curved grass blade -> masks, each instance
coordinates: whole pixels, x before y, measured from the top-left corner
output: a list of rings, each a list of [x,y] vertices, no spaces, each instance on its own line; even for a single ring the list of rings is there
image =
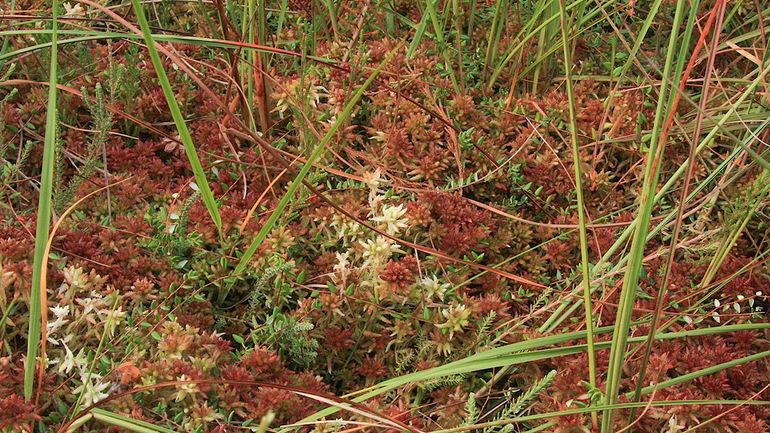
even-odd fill
[[[427,29],[427,27],[429,16],[428,12],[424,10],[422,17],[420,21],[415,28],[415,34],[409,46],[407,53],[407,58],[412,59],[421,40]]]

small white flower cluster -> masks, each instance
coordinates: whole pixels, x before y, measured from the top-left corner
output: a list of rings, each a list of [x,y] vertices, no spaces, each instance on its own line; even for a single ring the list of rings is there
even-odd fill
[[[361,225],[342,216],[335,214],[330,225],[348,249],[340,252],[334,252],[337,262],[333,267],[333,273],[332,277],[336,283],[346,284],[349,275],[355,269],[369,273],[373,282],[377,280],[377,271],[389,261],[395,252],[401,252],[399,244],[386,236],[364,230]],[[369,189],[368,201],[369,207],[369,220],[374,223],[385,233],[392,236],[398,236],[408,225],[408,221],[405,217],[407,210],[402,204],[394,205],[384,203],[386,196],[382,188],[388,183],[382,176],[381,169],[377,169],[373,172],[367,172],[363,174],[363,181]]]
[[[338,238],[342,240],[343,250],[334,252],[337,263],[333,264],[331,277],[335,284],[346,286],[351,273],[356,272],[363,277],[361,283],[375,288],[384,283],[378,275],[395,253],[404,253],[398,243],[390,237],[402,236],[408,226],[407,209],[404,204],[392,204],[385,202],[389,196],[385,188],[389,182],[383,178],[383,172],[379,168],[371,172],[365,172],[361,179],[368,189],[369,221],[384,233],[373,233],[364,229],[361,225],[335,213],[329,226],[334,229]],[[424,300],[429,303],[444,302],[451,287],[449,283],[440,281],[436,275],[423,275],[420,269],[421,278],[415,285]],[[441,312],[449,322],[445,327],[450,336],[464,327],[470,312],[463,305]]]
[[[57,370],[58,374],[70,374],[74,369],[79,372],[81,384],[71,392],[76,395],[82,395],[82,405],[89,406],[107,397],[111,383],[103,380],[102,376],[94,372],[89,368],[88,361],[84,348],[81,347],[76,355],[68,345],[73,338],[73,334],[69,334],[58,340],[52,338],[65,324],[69,323],[68,316],[71,308],[67,305],[63,306],[56,305],[50,308],[56,320],[48,323],[48,341],[55,345],[61,345],[64,351],[63,356],[52,360],[51,364],[58,365]]]
[[[82,372],[86,369],[87,358],[82,347],[76,356],[65,342],[66,341],[62,341],[65,352],[64,358],[57,360],[58,365],[58,372],[61,374],[69,374],[74,368]]]
[[[440,301],[444,301],[447,290],[452,286],[448,283],[440,283],[437,277],[434,275],[430,277],[426,277],[422,278],[421,283],[421,287],[424,291],[424,294],[427,300],[430,301],[437,297]]]
[[[717,323],[722,324],[722,315],[719,313],[725,313],[729,312],[736,315],[741,314],[757,314],[762,312],[760,307],[755,308],[755,298],[763,297],[763,292],[759,291],[756,291],[753,297],[747,298],[742,295],[737,295],[735,301],[723,303],[720,299],[714,299],[713,304],[713,308],[708,315]],[[685,315],[680,319],[687,324],[700,323],[703,321],[703,317],[696,317],[694,318],[688,315]],[[745,311],[742,304],[746,303],[748,307]]]
[[[50,309],[53,314],[55,319],[47,322],[46,331],[47,339],[51,344],[55,345],[59,344],[54,337],[69,320],[67,317],[70,311],[70,307],[67,305],[62,306],[56,305],[50,308]]]
[[[395,206],[386,205],[382,207],[382,211],[381,215],[371,217],[370,220],[384,225],[386,233],[391,235],[395,235],[401,231],[402,229],[407,227],[407,219],[404,217],[406,213],[407,209],[403,207],[400,203],[399,205]]]
[[[369,188],[370,221],[377,223],[388,234],[393,236],[398,235],[401,230],[407,227],[407,221],[405,217],[406,209],[400,204],[395,206],[386,204],[381,205],[386,197],[380,188],[388,183],[382,178],[382,174],[379,168],[372,173],[365,173],[363,177],[366,184]],[[399,245],[390,238],[378,234],[373,238],[359,241],[363,251],[363,267],[378,268],[387,262],[395,252],[400,252]]]
[[[58,374],[63,375],[75,374],[80,380],[78,386],[72,390],[73,395],[81,397],[81,404],[87,406],[106,398],[112,383],[94,370],[88,359],[88,347],[91,343],[95,344],[104,336],[113,337],[127,314],[119,304],[120,298],[109,286],[105,286],[105,279],[99,276],[93,271],[89,274],[85,273],[82,268],[70,266],[63,270],[64,281],[55,293],[60,302],[50,307],[51,319],[47,322],[46,331],[47,341],[54,346],[48,353],[52,356],[48,365],[54,365]]]
[[[368,201],[372,211],[379,207],[379,203],[385,198],[380,188],[388,183],[387,180],[383,179],[381,170],[378,168],[373,172],[365,172],[363,175],[363,181],[369,189]]]
[[[363,254],[364,262],[363,267],[368,267],[377,268],[386,262],[391,257],[393,253],[399,251],[399,245],[390,239],[380,235],[379,235],[372,239],[368,239],[365,241],[360,241],[360,243],[363,248]]]
[[[83,394],[81,405],[84,406],[89,406],[102,400],[109,396],[108,392],[111,387],[111,383],[103,381],[103,377],[97,373],[81,370],[80,375],[81,385],[74,389],[73,394],[78,395]]]
[[[339,253],[341,252],[336,252],[335,255],[337,262],[333,267],[334,275],[341,282],[344,287],[351,272],[349,257],[349,253],[347,252]]]
[[[341,238],[346,245],[350,241],[356,241],[359,237],[363,237],[365,234],[364,228],[360,224],[355,221],[351,220],[347,217],[338,213],[333,214],[331,223],[329,224],[331,228],[333,228],[337,237]]]

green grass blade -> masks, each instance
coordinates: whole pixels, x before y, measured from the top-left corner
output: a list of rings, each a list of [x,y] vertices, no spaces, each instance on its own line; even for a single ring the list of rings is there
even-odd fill
[[[642,387],[645,382],[646,371],[654,342],[654,335],[657,331],[659,317],[661,312],[664,296],[668,288],[668,283],[671,271],[671,265],[674,260],[688,192],[690,179],[688,174],[685,180],[685,184],[682,189],[680,202],[678,206],[677,213],[672,235],[664,273],[656,301],[656,306],[649,324],[650,328],[645,346],[645,352],[639,370],[636,389],[634,396],[634,401],[638,401],[641,394]],[[683,59],[686,57],[690,39],[698,9],[700,4],[700,0],[695,0],[690,10],[686,28],[679,52],[679,61],[674,76],[681,77],[684,65]],[[635,418],[635,412],[632,408],[628,417],[628,424],[632,423]],[[694,148],[693,143],[697,140],[697,136],[692,139],[690,146],[692,152]],[[675,80],[674,87],[680,87]],[[672,93],[672,99],[677,94]],[[693,153],[689,158],[695,158]]]
[[[429,15],[427,11],[424,11],[421,19],[415,30],[415,35],[412,40],[409,46],[407,53],[407,58],[412,59],[421,40],[427,29],[428,19],[429,21]]]
[[[37,214],[32,283],[30,298],[28,335],[27,344],[27,353],[24,371],[24,384],[23,388],[25,401],[31,401],[34,385],[34,381],[42,329],[42,310],[48,307],[42,305],[41,299],[43,286],[42,282],[45,277],[43,267],[44,263],[47,259],[46,254],[52,207],[52,188],[54,173],[56,146],[57,114],[57,86],[58,40],[57,0],[53,0],[52,9],[52,36],[49,71],[49,87],[46,118],[46,126],[40,185],[40,191]]]
[[[216,201],[211,190],[195,148],[192,138],[178,104],[171,85],[161,62],[150,27],[139,0],[132,0],[132,4],[153,64],[165,97],[192,169],[203,200],[213,221],[217,228],[220,237],[222,237],[222,225],[221,218]]]
[[[124,426],[129,424],[133,427],[145,428],[152,432],[163,433],[176,433],[176,431],[161,426],[157,426],[148,422],[132,418],[99,408],[93,408],[91,411],[96,419],[116,426]],[[125,424],[118,424],[119,421]]]
[[[288,0],[281,0],[280,5],[280,9],[278,15],[278,20],[277,29],[275,33],[276,41],[280,41],[280,38],[286,18],[288,6]]]
[[[5,38],[2,44],[2,46],[0,46],[0,56],[4,55],[7,51],[10,46],[11,39],[9,38]],[[10,8],[8,10],[9,14],[13,14],[15,10],[15,0],[11,0],[10,4]],[[0,72],[5,66],[5,62],[1,61],[0,62]]]
[[[653,407],[700,406],[708,405],[723,406],[760,405],[764,406],[770,405],[770,401],[764,400],[729,400],[714,399],[710,400],[663,400],[648,402],[634,402],[593,406],[527,415],[470,425],[465,425],[448,429],[434,430],[430,433],[457,433],[467,431],[475,431],[500,426],[566,416],[583,414],[610,409],[614,410],[621,409]],[[541,431],[555,426],[556,422],[552,421],[533,429],[521,433],[532,433]]]
[[[333,0],[322,0],[323,5],[328,12],[328,17],[331,25],[335,40],[339,39],[339,31],[337,21],[338,21],[337,16],[337,9],[335,4]]]
[[[734,367],[746,363],[759,360],[770,357],[770,351],[765,351],[750,355],[715,365],[670,379],[642,388],[640,394],[647,395],[656,390],[662,389],[684,383]],[[624,395],[628,398],[633,398],[634,392],[629,392]]]
[[[670,36],[654,123],[652,135],[640,198],[639,209],[636,219],[636,228],[630,250],[627,268],[623,281],[613,335],[605,392],[605,402],[608,406],[617,402],[621,378],[633,308],[636,298],[637,288],[643,264],[644,254],[652,211],[660,172],[659,168],[665,143],[659,139],[666,117],[664,111],[669,107],[668,80],[672,71],[678,38],[679,30],[684,8],[684,2],[678,2]],[[603,413],[601,433],[609,433],[613,428],[614,413],[611,408]]]
[[[568,99],[569,117],[569,124],[576,189],[581,259],[581,268],[587,338],[589,369],[589,383],[592,388],[596,388],[596,363],[594,346],[591,292],[591,278],[589,265],[588,246],[582,184],[581,161],[579,149],[577,121],[574,92],[571,74],[572,70],[571,49],[567,27],[569,21],[563,0],[557,0],[561,19],[561,28],[564,62],[565,81]],[[592,415],[594,424],[598,421],[595,411]]]
[[[453,85],[455,92],[459,93],[460,91],[457,79],[449,54],[446,43],[446,39],[444,33],[444,29],[441,21],[439,20],[434,0],[426,0],[426,8],[433,26],[436,39],[437,48],[443,55],[445,66]]]
[[[533,92],[538,90],[540,75],[548,75],[552,60],[550,57],[542,55],[547,47],[549,42],[555,39],[560,26],[558,21],[553,19],[548,19],[545,26],[540,31],[538,37],[538,53],[537,57],[543,57],[542,61],[537,64],[534,73],[532,87]],[[541,19],[548,18],[555,16],[560,16],[560,22],[565,20],[560,11],[563,5],[559,0],[543,0],[544,13],[541,15]]]
[[[126,417],[119,417],[107,411],[93,411],[93,418],[103,423],[137,433],[166,433],[171,432],[176,433],[171,430],[159,428],[150,424],[147,426],[137,423],[136,420],[130,419],[126,419]]]
[[[498,0],[495,5],[494,13],[491,25],[488,33],[487,42],[487,47],[485,53],[485,60],[483,67],[484,74],[486,77],[489,67],[495,63],[500,39],[505,20],[505,15],[507,12],[508,2],[503,0]]]

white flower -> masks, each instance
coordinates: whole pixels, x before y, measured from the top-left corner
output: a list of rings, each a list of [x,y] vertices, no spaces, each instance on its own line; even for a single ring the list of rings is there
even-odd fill
[[[386,232],[391,235],[398,233],[403,228],[407,228],[407,219],[402,217],[406,214],[407,210],[400,204],[397,206],[389,206],[387,205],[383,207],[381,216],[372,217],[371,220],[386,225]]]
[[[660,433],[680,433],[685,428],[685,424],[680,425],[675,414],[668,420],[668,424],[667,428],[662,429]]]
[[[715,299],[714,302],[714,306],[715,308],[719,308],[721,306],[721,302],[717,299]]]
[[[108,391],[111,386],[110,382],[102,382],[102,376],[96,373],[91,373],[89,378],[89,372],[81,369],[81,385],[73,390],[73,394],[78,394],[83,393],[82,406],[89,406],[100,401],[109,396]]]
[[[376,209],[384,198],[380,193],[380,187],[388,183],[386,180],[382,179],[382,171],[378,168],[373,172],[365,172],[362,177],[364,182],[369,188],[368,203],[372,209]]]
[[[82,16],[86,15],[84,10],[80,4],[75,4],[77,5],[73,6],[68,2],[64,2],[63,6],[65,10],[65,16]]]
[[[443,301],[447,290],[451,285],[447,283],[440,283],[435,275],[430,277],[426,277],[421,280],[421,287],[425,290],[425,294],[426,298],[430,300],[435,297]]]
[[[65,349],[65,354],[64,358],[59,360],[60,361],[58,371],[61,375],[61,373],[67,374],[74,369],[83,370],[87,363],[87,358],[82,347],[76,356],[70,349],[66,344],[63,344]]]
[[[385,196],[377,193],[376,191],[372,190],[369,195],[368,199],[368,203],[371,210],[369,214],[374,214],[376,209],[379,209],[381,202],[384,202]]]
[[[189,395],[193,396],[198,390],[196,383],[184,383],[176,386],[177,390],[175,400],[177,403],[183,400]],[[177,380],[180,382],[187,382],[191,380],[184,374],[179,376]]]
[[[69,306],[59,306],[57,305],[50,308],[51,311],[56,318],[52,321],[47,322],[46,331],[48,341],[55,345],[59,344],[51,337],[60,330],[69,320],[65,318],[69,313]]]
[[[381,185],[385,184],[381,177],[382,173],[379,167],[373,172],[367,172],[363,173],[363,180],[366,185],[372,190],[378,190]]]
[[[364,266],[373,265],[378,265],[389,259],[393,252],[398,251],[398,244],[383,236],[378,236],[374,239],[358,242],[364,247],[363,256],[365,260]]]
[[[55,305],[49,309],[51,310],[51,311],[57,319],[62,319],[66,317],[69,313],[70,309],[69,305],[59,306],[61,305]]]
[[[308,93],[311,105],[316,109],[320,101],[321,97],[327,98],[330,96],[328,90],[323,86],[319,85],[310,86]]]
[[[121,323],[122,319],[126,316],[127,312],[122,311],[122,307],[118,307],[118,308],[110,310],[106,309],[99,310],[97,313],[100,317],[107,327],[109,336],[112,337],[117,326]]]
[[[98,311],[101,307],[105,305],[104,303],[102,294],[95,291],[90,291],[90,297],[74,299],[76,303],[83,307],[82,315],[89,319],[89,322],[92,322],[90,313],[93,311]]]
[[[335,273],[339,273],[343,282],[346,280],[350,273],[350,263],[348,259],[349,254],[348,252],[340,253],[338,252],[334,254],[338,262],[333,266],[333,270]]]

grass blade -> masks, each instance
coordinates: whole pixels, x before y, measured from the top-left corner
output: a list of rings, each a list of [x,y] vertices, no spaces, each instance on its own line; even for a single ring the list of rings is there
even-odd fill
[[[427,29],[427,27],[429,16],[428,12],[424,11],[421,19],[415,29],[415,34],[412,41],[409,46],[407,53],[407,58],[412,59],[417,48],[421,40]]]
[[[51,217],[52,203],[52,188],[54,173],[56,145],[57,115],[57,88],[58,38],[57,1],[53,0],[52,9],[52,36],[49,72],[49,87],[46,118],[46,126],[40,185],[40,191],[37,214],[32,283],[29,311],[29,321],[27,345],[27,353],[24,371],[24,384],[23,389],[25,401],[29,401],[32,397],[36,367],[42,330],[45,326],[46,316],[41,310],[48,307],[43,303],[46,294],[42,290],[42,281],[45,277],[44,266],[47,259],[46,250]]]
[[[161,426],[157,426],[148,422],[132,418],[99,408],[93,408],[91,411],[96,419],[102,420],[104,423],[106,419],[110,419],[106,422],[116,425],[114,421],[122,421],[126,423],[129,423],[135,426],[143,427],[155,432],[166,433],[175,433],[175,431]]]
[[[702,124],[699,112],[696,130],[689,144],[689,154],[688,159],[690,167],[683,183],[677,211],[677,217],[674,223],[669,250],[664,273],[656,301],[656,306],[649,324],[650,329],[645,346],[645,351],[639,371],[634,397],[634,401],[639,401],[654,341],[654,335],[657,331],[658,323],[663,307],[663,302],[665,294],[668,289],[669,280],[674,263],[681,227],[683,223],[685,206],[689,190],[689,185],[695,162],[695,146]],[[689,44],[688,40],[691,34],[694,21],[700,2],[696,0],[691,10],[685,33],[685,39],[680,48],[680,56],[686,55],[686,50]],[[719,8],[715,7],[712,12],[693,53],[692,57],[696,56],[701,43],[710,30],[710,26]],[[632,423],[635,417],[635,410],[631,409],[628,419],[628,424]],[[711,72],[709,72],[704,85],[704,93],[707,93]],[[713,56],[710,56],[707,68],[708,72],[713,67]],[[714,40],[718,39],[719,29],[714,34]],[[701,107],[705,109],[705,97],[701,102]],[[685,77],[680,89],[684,88],[687,78]],[[682,72],[677,69],[677,76]]]
[[[434,0],[426,0],[426,8],[433,26],[436,40],[437,48],[443,56],[447,74],[448,73],[453,85],[455,92],[459,93],[459,87],[457,79],[449,54],[446,43],[446,39],[444,35],[444,29],[441,22],[438,17]]]
[[[637,287],[641,273],[650,220],[658,183],[660,162],[665,144],[664,140],[659,140],[663,127],[665,107],[669,107],[671,101],[668,92],[668,79],[671,75],[684,7],[684,2],[678,2],[670,36],[657,108],[654,121],[652,135],[640,198],[638,214],[636,218],[636,227],[630,250],[627,268],[623,281],[613,335],[605,393],[605,405],[617,403],[623,364],[625,359],[626,347],[633,309],[636,298]],[[614,428],[613,424],[614,414],[612,409],[606,409],[603,414],[601,432],[608,433]]]
[[[487,76],[488,68],[495,63],[500,39],[508,6],[508,2],[502,0],[498,0],[495,5],[494,13],[491,26],[488,33],[487,46],[485,53],[485,61],[483,66],[484,76]]]
[[[119,415],[105,410],[95,409],[91,412],[93,413],[93,418],[103,423],[137,433],[175,433],[174,431],[166,428],[155,426],[149,423]]]
[[[579,228],[579,239],[580,243],[582,280],[588,351],[589,373],[589,384],[592,389],[596,389],[596,363],[594,346],[591,292],[591,278],[589,265],[588,248],[586,229],[586,219],[584,207],[584,200],[582,186],[581,161],[579,149],[575,99],[571,74],[572,66],[571,55],[572,51],[567,29],[568,18],[563,0],[558,0],[558,5],[561,18],[561,29],[564,63],[565,80],[567,92],[569,109],[569,123],[577,200],[577,208]],[[598,422],[597,412],[592,412],[592,421],[595,426]]]
[[[132,0],[132,4],[153,64],[165,97],[177,129],[186,154],[192,168],[196,182],[201,192],[201,196],[216,227],[221,239],[222,235],[222,223],[217,204],[209,185],[199,158],[195,149],[192,138],[178,104],[171,85],[162,64],[147,20],[139,0]]]

